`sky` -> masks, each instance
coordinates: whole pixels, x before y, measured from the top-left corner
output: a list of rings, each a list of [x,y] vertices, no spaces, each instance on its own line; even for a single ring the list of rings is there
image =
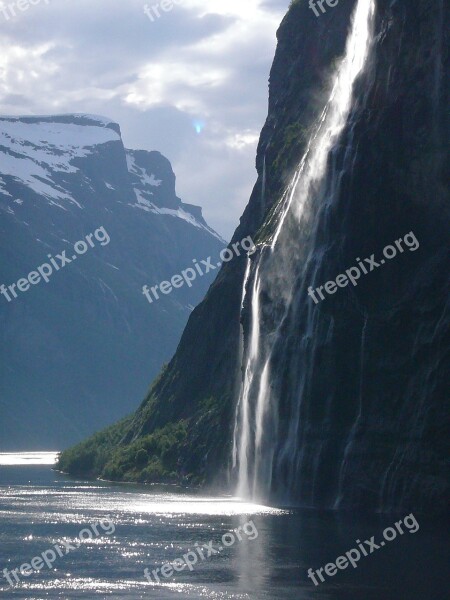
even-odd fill
[[[170,159],[177,178],[177,192],[183,201],[202,206],[205,219],[226,239],[230,238],[247,203],[256,178],[255,159],[258,138],[267,114],[269,73],[276,46],[276,31],[289,5],[289,0],[178,0],[167,13],[160,7],[165,0],[37,0],[25,10],[19,10],[24,0],[4,0],[0,6],[14,6],[15,17],[10,9],[0,10],[0,115],[86,113],[106,116],[120,124],[125,147],[136,149],[158,150]]]

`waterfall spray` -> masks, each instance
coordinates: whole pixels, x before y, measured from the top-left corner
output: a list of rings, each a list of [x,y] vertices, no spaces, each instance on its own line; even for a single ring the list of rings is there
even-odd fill
[[[270,492],[272,476],[277,451],[280,455],[290,454],[290,472],[295,473],[295,461],[298,453],[297,435],[299,410],[293,419],[286,439],[279,439],[278,422],[278,409],[279,399],[271,386],[272,379],[271,364],[276,343],[287,343],[289,337],[283,329],[288,312],[293,309],[295,277],[303,250],[295,248],[299,230],[311,230],[310,207],[320,200],[327,168],[327,160],[346,124],[351,110],[353,85],[367,62],[372,36],[372,23],[375,11],[374,0],[358,0],[353,16],[344,56],[337,66],[329,99],[316,123],[305,152],[293,177],[279,204],[274,217],[274,233],[261,248],[258,256],[248,263],[243,292],[243,304],[248,301],[250,312],[250,327],[248,345],[243,361],[243,379],[236,411],[233,446],[233,465],[237,471],[237,495],[263,501]],[[271,301],[270,315],[264,316],[262,294]],[[261,324],[264,318],[270,321],[266,329]]]

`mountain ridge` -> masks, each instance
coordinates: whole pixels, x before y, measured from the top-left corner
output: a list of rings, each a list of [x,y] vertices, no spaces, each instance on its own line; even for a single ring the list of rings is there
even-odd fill
[[[0,118],[0,224],[3,259],[0,274],[0,283],[11,284],[64,250],[72,257],[74,244],[102,226],[112,240],[107,246],[89,249],[85,256],[54,275],[50,283],[41,283],[10,304],[1,296],[0,317],[3,338],[2,365],[0,369],[0,413],[1,443],[5,449],[41,449],[48,444],[60,448],[83,438],[86,434],[123,416],[137,405],[145,393],[148,380],[173,353],[184,325],[192,309],[201,299],[214,274],[205,275],[190,289],[178,290],[151,307],[141,292],[145,284],[156,284],[189,266],[189,259],[199,259],[219,252],[226,243],[204,222],[200,207],[184,204],[176,194],[176,179],[169,161],[158,152],[126,150],[122,140],[119,125],[104,117],[68,114],[57,116]],[[16,403],[26,416],[16,422],[16,436],[8,427]],[[137,168],[133,174],[128,165],[131,156]],[[77,392],[77,367],[83,382]],[[125,378],[132,374],[131,388],[125,384]],[[77,404],[84,405],[84,417]],[[94,364],[86,353],[96,357]]]

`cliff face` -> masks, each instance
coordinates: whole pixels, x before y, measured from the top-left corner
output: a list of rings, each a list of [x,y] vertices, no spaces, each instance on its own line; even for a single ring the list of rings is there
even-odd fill
[[[260,247],[251,260],[243,312],[241,308],[247,260],[244,256],[224,266],[203,302],[192,314],[176,354],[132,419],[63,456],[60,465],[67,470],[126,479],[150,480],[167,477],[234,486],[244,470],[263,496],[310,506],[345,508],[443,510],[448,500],[445,446],[448,435],[449,316],[448,312],[449,140],[449,64],[448,47],[450,7],[442,1],[376,0],[372,43],[362,76],[357,79],[347,121],[328,158],[325,175],[313,196],[307,217],[286,224],[282,240],[292,268],[288,291],[282,277],[269,271],[265,255],[280,221],[284,191],[291,181],[330,94],[335,68],[344,52],[354,0],[342,1],[317,19],[304,1],[294,2],[278,32],[279,43],[270,79],[269,115],[261,136],[257,159],[258,180],[233,242],[251,234]],[[412,231],[421,248],[405,253],[315,306],[306,290],[334,279],[361,259],[375,254]],[[245,456],[239,455],[239,438],[232,469],[233,436],[242,410],[242,381],[246,376],[255,322],[255,281],[260,278],[259,332],[261,355],[253,366],[253,384],[261,391],[265,363],[271,371],[260,412],[258,392],[248,398],[248,437]],[[164,435],[173,442],[170,457],[164,449]]]
[[[213,272],[197,280],[195,286],[182,288],[150,305],[142,293],[143,285],[153,286],[190,266],[190,261],[218,254],[225,244],[204,222],[200,208],[185,204],[176,196],[174,175],[170,162],[158,152],[125,150],[118,125],[102,117],[84,115],[0,118],[0,222],[2,263],[0,269],[0,284],[11,285],[54,257],[65,251],[68,261],[62,269],[54,272],[48,282],[42,281],[14,298],[10,290],[0,296],[1,355],[0,360],[0,443],[2,450],[62,448],[78,441],[134,410],[148,389],[148,377],[156,375],[164,362],[172,356],[193,306],[201,300],[212,280]],[[73,260],[74,244],[103,227],[106,234],[82,255]]]

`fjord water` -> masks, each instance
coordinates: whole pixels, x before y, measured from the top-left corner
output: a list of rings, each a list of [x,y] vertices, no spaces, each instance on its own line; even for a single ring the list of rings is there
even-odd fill
[[[446,540],[423,519],[417,533],[404,535],[360,562],[358,568],[341,571],[316,589],[307,576],[308,568],[318,569],[354,547],[356,539],[380,538],[384,528],[397,520],[392,516],[366,518],[308,511],[287,510],[254,505],[229,498],[215,498],[180,490],[73,480],[51,470],[48,454],[40,461],[36,454],[31,465],[24,456],[0,455],[0,571],[14,569],[62,541],[73,543],[81,530],[108,516],[115,525],[115,533],[82,542],[80,547],[55,561],[53,571],[46,568],[11,588],[2,576],[0,580],[0,597],[42,600],[49,598],[76,599],[130,599],[153,598],[160,600],[182,599],[247,600],[381,600],[416,600],[444,598],[448,559],[444,550]],[[160,585],[148,583],[143,575],[144,567],[154,569],[183,555],[197,543],[220,545],[221,535],[252,519],[258,531],[257,539],[243,541],[198,564],[193,571],[179,573]]]

